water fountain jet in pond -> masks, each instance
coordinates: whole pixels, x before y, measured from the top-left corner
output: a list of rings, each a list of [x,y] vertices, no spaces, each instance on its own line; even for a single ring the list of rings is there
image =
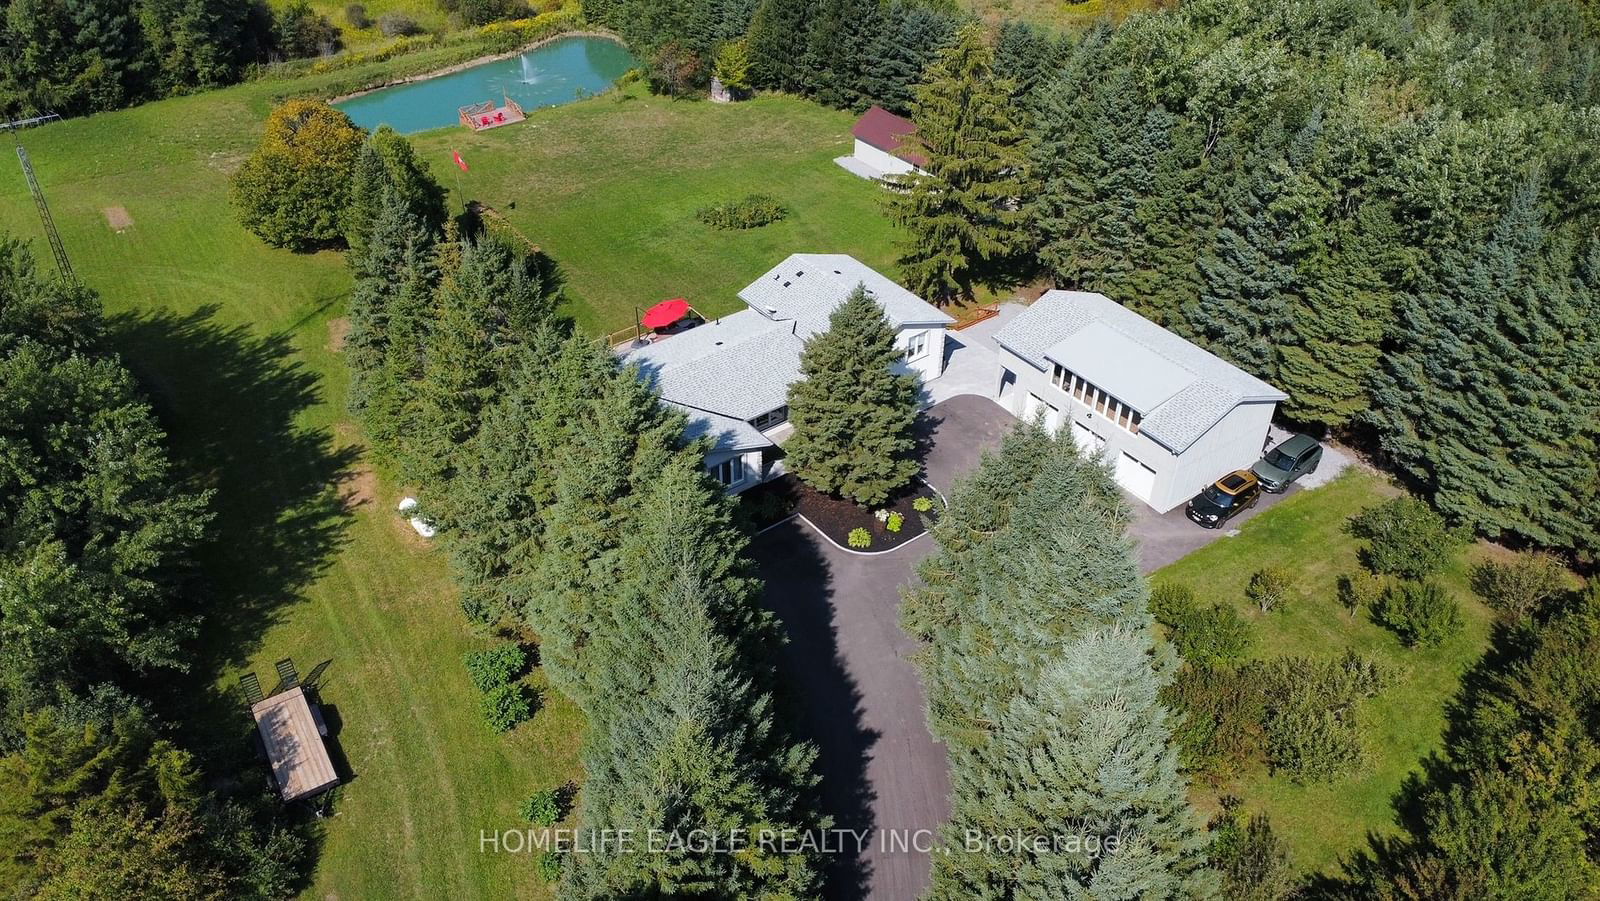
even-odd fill
[[[531,59],[527,55],[523,55],[520,59],[522,77],[521,81],[525,84],[533,84],[537,82],[538,72]]]

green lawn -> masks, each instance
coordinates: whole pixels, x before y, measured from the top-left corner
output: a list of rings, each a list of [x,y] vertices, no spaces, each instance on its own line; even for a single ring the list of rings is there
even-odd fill
[[[716,317],[742,308],[737,292],[792,252],[846,252],[877,268],[892,272],[895,255],[893,229],[879,208],[880,191],[832,163],[832,158],[850,153],[852,114],[778,95],[730,105],[654,98],[637,89],[534,115],[528,124],[471,135],[459,129],[422,135],[415,141],[447,187],[498,209],[531,240],[541,245],[565,270],[571,312],[582,327],[598,333],[632,325],[636,309],[670,297],[685,296],[704,314]],[[791,210],[787,220],[746,231],[717,231],[696,220],[702,206],[754,192],[772,194]],[[463,175],[450,161],[450,148],[459,150],[471,170]]]
[[[345,370],[332,345],[351,284],[339,254],[297,255],[267,248],[236,225],[226,199],[228,176],[250,150],[274,96],[319,91],[382,74],[375,68],[289,82],[267,81],[64,123],[23,134],[78,274],[100,292],[114,322],[117,345],[154,395],[184,472],[217,489],[215,541],[204,553],[210,623],[193,684],[174,685],[170,708],[187,708],[186,741],[209,749],[213,761],[238,759],[248,727],[228,691],[246,669],[270,683],[273,661],[290,655],[303,673],[328,660],[322,691],[339,725],[338,747],[354,775],[328,821],[309,897],[547,897],[528,856],[480,854],[478,830],[514,827],[516,805],[531,792],[578,779],[582,716],[553,692],[531,722],[503,738],[483,726],[460,656],[490,639],[473,633],[460,612],[444,561],[393,514],[402,490],[371,471],[362,458],[360,433],[344,414]],[[728,107],[635,97],[598,99],[535,114],[529,124],[474,137],[455,130],[418,141],[442,182],[457,186],[448,150],[458,146],[474,168],[462,181],[469,194],[497,207],[558,260],[570,282],[570,312],[586,329],[613,329],[632,321],[632,307],[683,294],[711,315],[735,309],[735,292],[791,251],[846,251],[880,267],[893,259],[890,230],[876,210],[877,190],[832,165],[831,157],[848,151],[849,114],[782,97]],[[786,222],[749,233],[712,233],[692,217],[699,205],[756,190],[774,193],[794,210]],[[0,228],[48,252],[17,165],[0,165]],[[107,224],[106,209],[123,207],[133,223],[120,234]],[[243,764],[219,775],[259,781],[262,770]]]
[[[1353,470],[1325,487],[1297,494],[1243,525],[1238,537],[1224,538],[1155,574],[1154,581],[1179,581],[1194,587],[1202,601],[1231,602],[1257,625],[1257,652],[1263,656],[1298,655],[1325,658],[1341,655],[1348,648],[1383,662],[1397,673],[1397,683],[1364,707],[1369,754],[1362,771],[1328,784],[1302,786],[1262,772],[1218,787],[1196,786],[1201,805],[1212,810],[1219,795],[1234,793],[1247,801],[1249,809],[1265,811],[1293,847],[1298,865],[1312,871],[1334,866],[1339,856],[1363,845],[1368,831],[1386,832],[1394,830],[1392,799],[1408,774],[1419,770],[1421,761],[1441,746],[1446,703],[1455,695],[1461,675],[1477,660],[1487,645],[1493,614],[1468,588],[1469,566],[1494,551],[1482,545],[1469,548],[1441,578],[1461,602],[1467,623],[1465,631],[1439,649],[1405,649],[1392,634],[1362,615],[1353,619],[1337,602],[1337,576],[1356,571],[1359,542],[1342,530],[1349,516],[1397,492],[1370,471]],[[1284,566],[1296,574],[1296,595],[1290,607],[1262,616],[1243,595],[1250,575],[1269,563]]]

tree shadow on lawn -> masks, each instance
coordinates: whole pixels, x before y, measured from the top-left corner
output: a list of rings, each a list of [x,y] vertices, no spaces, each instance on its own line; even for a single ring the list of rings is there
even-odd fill
[[[217,306],[208,306],[184,315],[166,311],[112,319],[112,331],[136,375],[144,382],[169,432],[175,468],[198,487],[213,489],[213,519],[198,554],[207,596],[204,651],[216,667],[242,664],[259,646],[262,635],[277,621],[278,611],[324,570],[342,543],[349,515],[338,487],[351,478],[359,447],[333,448],[331,432],[299,423],[300,414],[321,401],[318,376],[293,359],[296,350],[288,333],[259,337],[247,327],[216,323]]]
[[[862,696],[840,653],[834,614],[832,579],[829,567],[803,525],[793,519],[768,531],[752,543],[751,551],[765,584],[762,603],[781,620],[786,641],[777,660],[781,684],[788,687],[779,700],[789,722],[798,723],[798,737],[812,742],[818,750],[817,768],[821,777],[822,812],[833,818],[833,829],[873,830],[875,793],[867,778],[866,765],[880,734],[865,727]],[[840,852],[824,857],[825,897],[839,899],[865,898],[871,865],[848,839]]]
[[[168,681],[165,699],[174,713],[224,748],[237,748],[237,734],[230,723],[238,715],[234,693],[206,690],[212,676],[243,665],[261,646],[262,638],[305,587],[324,571],[342,544],[350,515],[340,486],[351,478],[360,447],[334,448],[330,431],[302,424],[301,415],[322,400],[318,376],[293,358],[297,351],[288,332],[261,336],[246,326],[218,323],[218,306],[207,306],[189,313],[166,311],[119,315],[109,321],[114,344],[143,384],[167,430],[175,472],[196,489],[213,489],[212,520],[195,555],[199,577],[193,612],[203,617],[197,655],[186,679]]]

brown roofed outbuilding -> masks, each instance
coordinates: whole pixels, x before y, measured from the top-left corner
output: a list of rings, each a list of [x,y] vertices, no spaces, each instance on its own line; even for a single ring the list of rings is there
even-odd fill
[[[916,132],[915,123],[908,119],[894,114],[883,108],[875,105],[868,109],[851,129],[853,137],[883,151],[894,155],[920,168],[926,167],[928,161],[926,156],[917,151],[917,142],[911,138]]]

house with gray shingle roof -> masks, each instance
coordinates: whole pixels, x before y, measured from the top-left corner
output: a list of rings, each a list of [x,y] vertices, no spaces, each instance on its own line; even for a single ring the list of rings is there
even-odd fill
[[[1051,431],[1067,428],[1084,451],[1102,454],[1123,487],[1161,513],[1176,507],[1228,472],[1251,466],[1261,455],[1276,405],[1287,398],[1281,391],[1099,293],[1049,291],[994,335],[1000,350],[999,401],[1020,418],[1041,418]]]
[[[851,256],[839,254],[794,254],[738,292],[747,308],[690,329],[637,342],[619,351],[625,364],[634,365],[667,404],[686,413],[690,438],[707,438],[713,446],[706,459],[708,471],[735,493],[779,474],[777,444],[788,435],[788,387],[800,379],[800,356],[808,339],[827,330],[830,314],[861,284],[886,312],[904,356],[899,366],[927,381],[943,374],[946,328],[954,319]]]

